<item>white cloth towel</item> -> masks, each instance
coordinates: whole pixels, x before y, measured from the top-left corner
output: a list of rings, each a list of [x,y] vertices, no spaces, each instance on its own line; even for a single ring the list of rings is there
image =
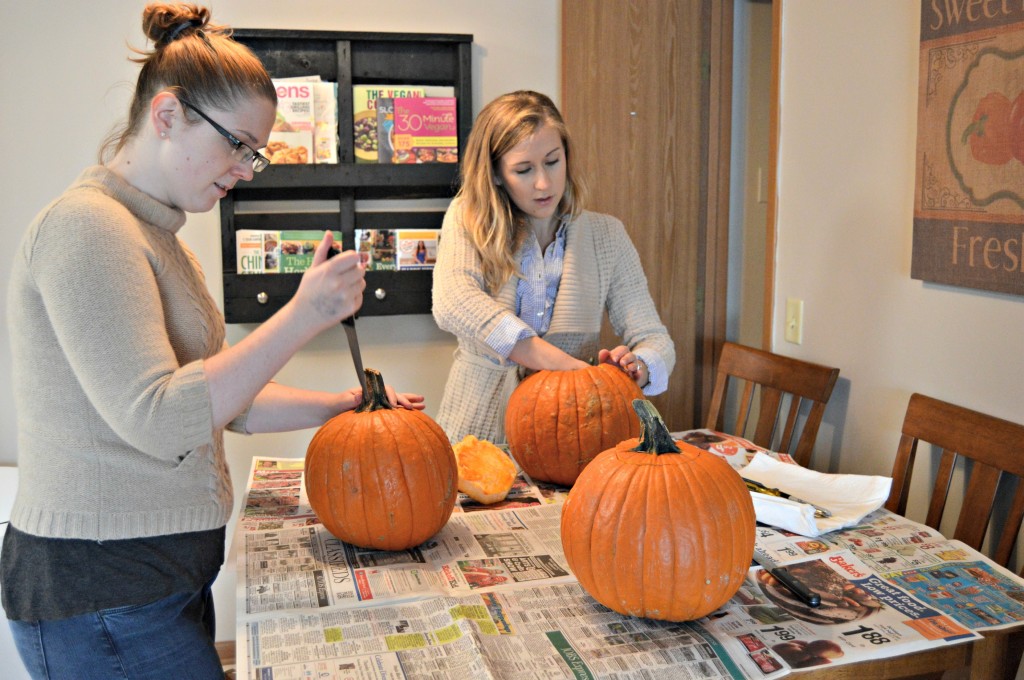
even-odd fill
[[[741,476],[827,509],[833,514],[829,518],[815,518],[813,506],[786,499],[752,492],[757,521],[804,536],[813,537],[857,524],[867,515],[882,506],[888,498],[892,482],[890,477],[844,474],[829,474],[816,472],[793,464],[781,462],[759,451],[746,466],[738,470]]]

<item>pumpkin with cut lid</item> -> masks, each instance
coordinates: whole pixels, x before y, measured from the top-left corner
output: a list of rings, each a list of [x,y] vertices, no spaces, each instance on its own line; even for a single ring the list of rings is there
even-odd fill
[[[438,532],[450,517],[456,500],[458,475],[454,454],[446,434],[430,417],[417,410],[392,407],[388,401],[383,379],[377,370],[366,368],[367,395],[358,409],[339,414],[321,427],[310,442],[305,459],[305,483],[310,505],[327,530],[347,543],[369,549],[397,551],[419,545]]]
[[[674,441],[652,403],[639,399],[632,402],[642,422],[640,439],[629,439],[600,454],[583,470],[567,497],[561,519],[561,539],[567,561],[583,588],[597,601],[620,614],[672,621],[685,621],[703,617],[725,604],[740,589],[753,557],[756,519],[750,494],[740,476],[720,457],[681,441]]]

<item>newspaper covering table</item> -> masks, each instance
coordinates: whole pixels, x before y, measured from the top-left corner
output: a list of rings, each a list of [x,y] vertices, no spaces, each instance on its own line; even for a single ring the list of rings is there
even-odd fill
[[[336,539],[323,528],[308,505],[302,483],[303,459],[259,457],[253,461],[246,498],[232,547],[238,571],[237,616],[238,677],[259,679],[478,678],[777,678],[799,668],[897,655],[977,639],[981,630],[1012,626],[1024,621],[1024,581],[959,542],[949,541],[930,528],[881,510],[849,529],[811,539],[759,525],[755,550],[762,556],[788,566],[823,594],[820,608],[805,607],[763,569],[753,565],[738,593],[723,608],[695,622],[672,623],[622,616],[597,603],[582,590],[565,562],[558,531],[565,489],[534,483],[522,474],[506,501],[487,508],[461,495],[451,519],[433,539],[405,552],[361,550]],[[738,468],[758,448],[743,439],[719,436],[714,446],[703,445]]]

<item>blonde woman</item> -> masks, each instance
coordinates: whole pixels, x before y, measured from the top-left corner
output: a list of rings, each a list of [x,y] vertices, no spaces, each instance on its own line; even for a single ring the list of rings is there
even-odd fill
[[[675,360],[674,346],[654,307],[639,258],[620,220],[584,210],[582,184],[575,169],[572,142],[560,113],[547,95],[519,90],[494,99],[478,115],[463,155],[460,189],[445,216],[434,275],[433,314],[439,326],[457,336],[458,344],[437,419],[453,442],[468,434],[504,443],[504,413],[510,393],[527,372],[544,369],[568,370],[603,361],[619,366],[650,396],[664,391]],[[622,344],[609,350],[598,347],[602,320],[605,311]]]

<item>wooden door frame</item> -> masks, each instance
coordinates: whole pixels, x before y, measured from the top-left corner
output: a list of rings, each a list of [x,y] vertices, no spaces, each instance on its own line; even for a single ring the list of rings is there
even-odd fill
[[[728,283],[730,174],[732,105],[733,32],[734,0],[714,0],[707,4],[709,27],[709,63],[707,140],[707,191],[704,241],[702,249],[703,270],[701,274],[703,291],[702,333],[698,341],[695,371],[695,426],[703,426],[708,414],[718,354],[726,338],[727,296]]]
[[[783,0],[772,0],[772,33],[769,120],[769,150],[767,188],[767,204],[763,306],[762,349],[773,352],[773,335],[776,251],[777,243],[777,187],[780,89],[781,31]]]

